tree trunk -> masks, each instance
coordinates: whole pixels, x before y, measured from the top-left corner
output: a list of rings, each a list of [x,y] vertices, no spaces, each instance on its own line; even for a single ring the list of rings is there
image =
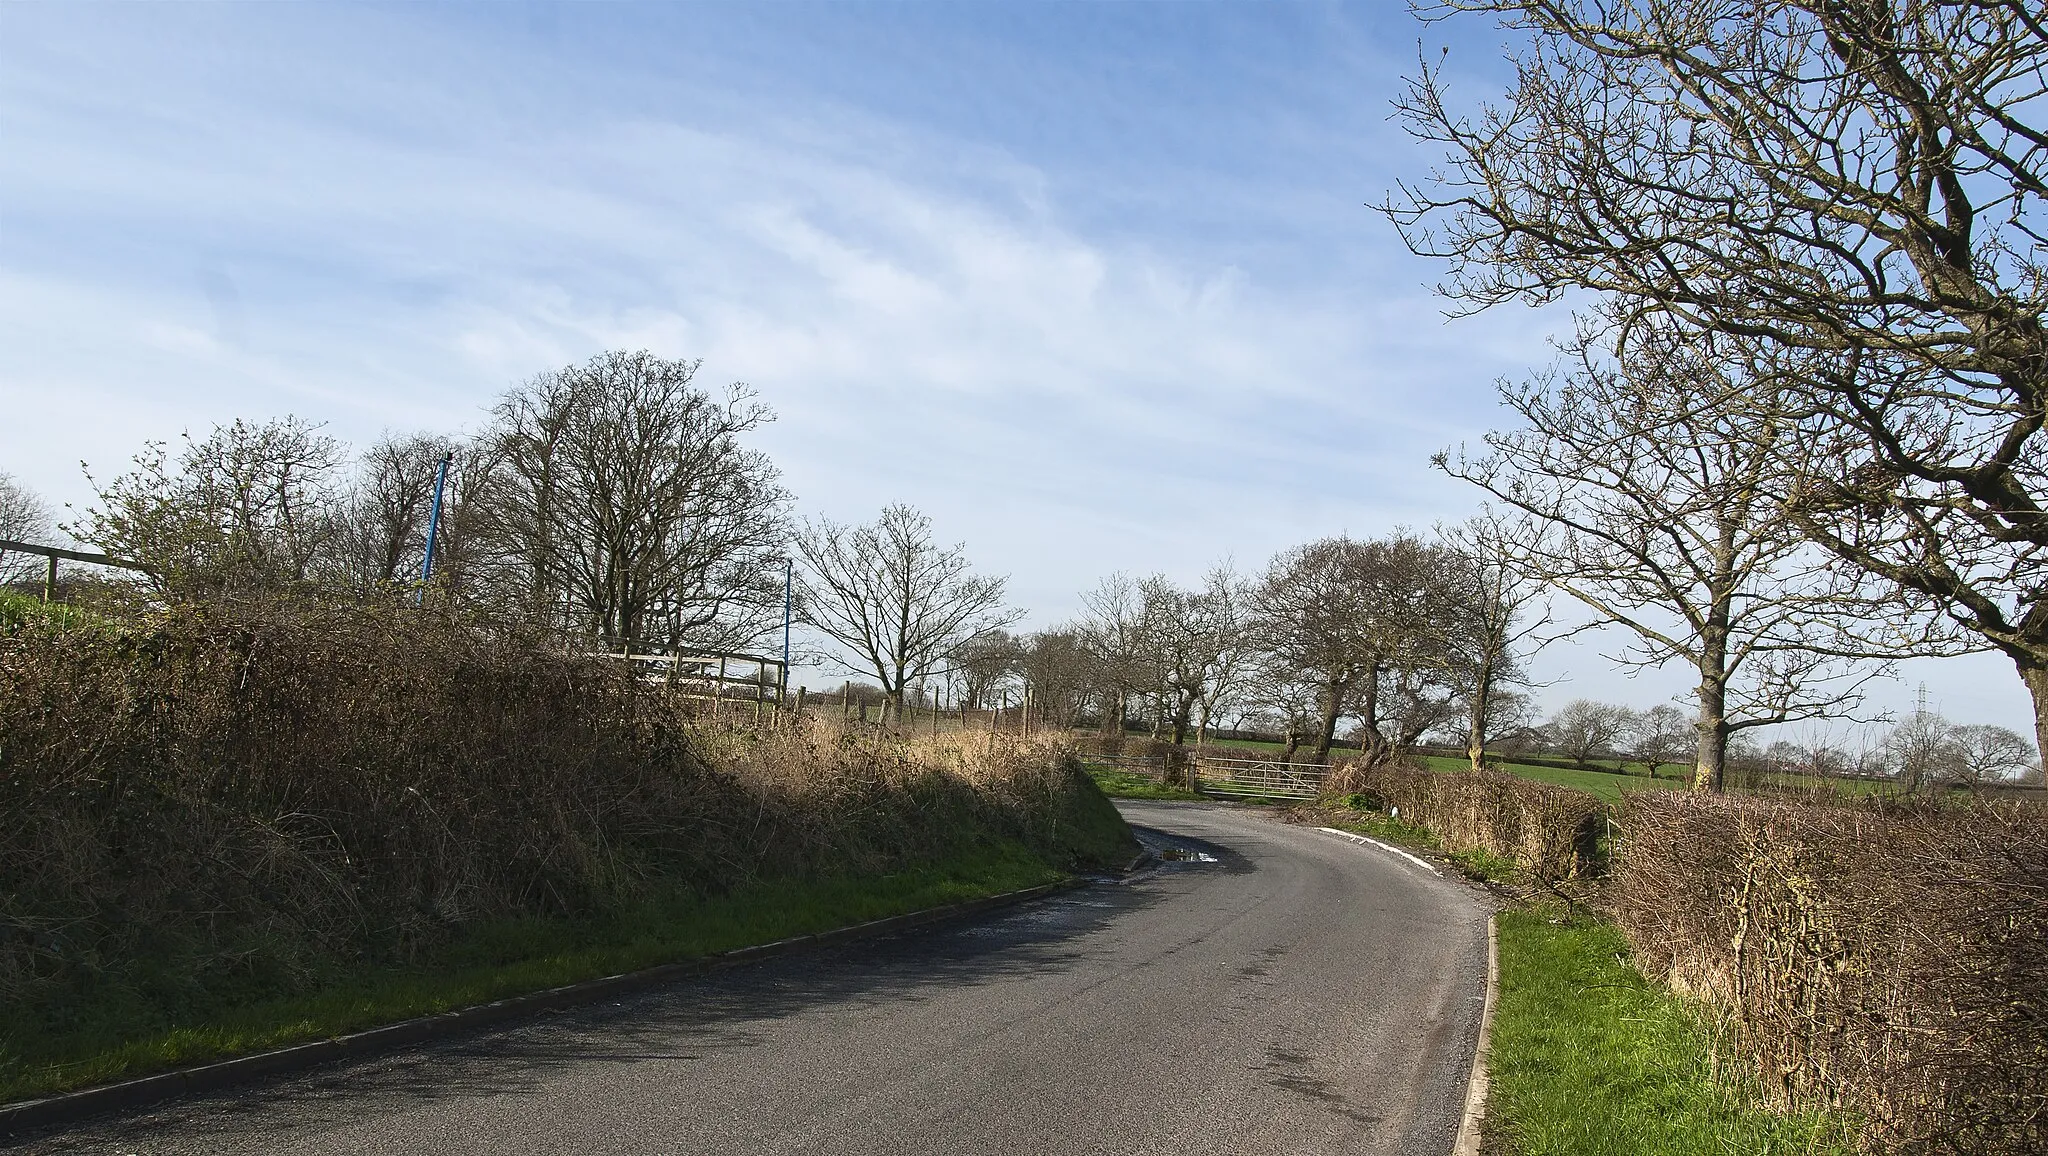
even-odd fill
[[[2028,690],[2032,701],[2037,744],[2036,753],[2044,763],[2043,781],[2048,783],[2048,657],[2014,657],[2021,678]]]
[[[1183,693],[1178,700],[1172,722],[1173,744],[1177,746],[1184,745],[1190,725],[1194,705],[1193,696]]]
[[[1327,764],[1329,752],[1333,743],[1337,722],[1341,714],[1343,694],[1341,684],[1332,683],[1324,688],[1322,711],[1314,754],[1317,762]]]
[[[1468,725],[1467,756],[1474,771],[1483,769],[1485,749],[1491,702],[1492,663],[1483,659],[1475,676]]]
[[[1726,715],[1728,626],[1732,610],[1733,592],[1737,585],[1732,566],[1733,549],[1729,542],[1733,529],[1724,529],[1712,604],[1707,608],[1696,666],[1699,675],[1697,728],[1698,738],[1694,791],[1721,794],[1725,788],[1725,758],[1729,731]]]
[[[1362,727],[1360,746],[1362,760],[1369,764],[1381,762],[1388,752],[1388,745],[1381,730],[1377,710],[1379,687],[1380,664],[1375,663],[1364,671],[1360,711]]]
[[[1696,725],[1698,736],[1694,791],[1717,793],[1723,792],[1725,780],[1725,762],[1728,732],[1725,710],[1726,685],[1720,677],[1703,677],[1698,689],[1699,713]]]
[[[1281,761],[1285,763],[1292,763],[1299,748],[1300,733],[1299,728],[1294,722],[1290,721],[1287,726]]]

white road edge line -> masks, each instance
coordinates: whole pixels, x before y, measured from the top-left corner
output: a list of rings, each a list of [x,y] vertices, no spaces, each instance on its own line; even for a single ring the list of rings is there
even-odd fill
[[[1330,827],[1317,827],[1316,830],[1359,843],[1371,845],[1399,856],[1435,874],[1441,874],[1437,866],[1402,849],[1372,838]]]
[[[1490,1031],[1497,997],[1498,985],[1497,918],[1490,914],[1488,922],[1488,976],[1484,1007],[1470,1075],[1462,1120],[1451,1156],[1479,1156],[1481,1140],[1481,1126],[1484,1116],[1489,1086],[1487,1055],[1490,1044]]]

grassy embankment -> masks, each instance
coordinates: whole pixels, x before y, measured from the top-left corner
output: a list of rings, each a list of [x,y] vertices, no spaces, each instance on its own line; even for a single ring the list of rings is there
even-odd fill
[[[1116,798],[1199,801],[1207,797],[1193,792],[1164,785],[1159,781],[1141,774],[1100,765],[1088,765],[1088,774],[1097,787],[1108,797]]]
[[[783,718],[771,729],[704,727],[607,664],[566,655],[540,641],[394,606],[292,603],[184,608],[131,620],[87,619],[11,602],[0,612],[0,1036],[0,1099],[26,1098],[1051,881],[1071,870],[1120,866],[1135,847],[1121,819],[1061,747],[981,734],[918,738]]]

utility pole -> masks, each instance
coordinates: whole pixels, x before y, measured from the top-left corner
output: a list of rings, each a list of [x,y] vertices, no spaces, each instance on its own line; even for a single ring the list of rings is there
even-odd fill
[[[789,675],[791,652],[790,640],[791,634],[793,570],[793,560],[785,558],[785,588],[783,658],[781,673],[781,685],[778,690],[778,703],[786,699]]]
[[[420,582],[420,588],[416,595],[416,605],[423,603],[424,593],[431,574],[437,539],[439,521],[446,475],[452,460],[452,451],[444,454],[439,464],[430,512],[425,554]]]

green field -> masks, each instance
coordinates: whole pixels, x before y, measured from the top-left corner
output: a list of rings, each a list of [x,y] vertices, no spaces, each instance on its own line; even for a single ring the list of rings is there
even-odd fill
[[[1580,789],[1610,803],[1618,802],[1625,792],[1682,789],[1690,788],[1689,766],[1665,766],[1657,779],[1643,774],[1640,763],[1622,763],[1612,760],[1591,760],[1587,769],[1508,761],[1490,763],[1494,768],[1517,777]],[[1769,776],[1769,785],[1783,790],[1806,791],[1833,789],[1853,796],[1879,794],[1896,790],[1895,784],[1880,780],[1837,779],[1781,774]],[[1249,740],[1212,740],[1206,745],[1212,752],[1234,747],[1262,755],[1275,754],[1284,749],[1282,744]],[[1461,757],[1417,754],[1412,759],[1424,768],[1437,771],[1457,771],[1469,768],[1469,762]],[[1339,756],[1356,752],[1338,751]]]
[[[1607,802],[1618,802],[1625,791],[1682,789],[1686,784],[1677,780],[1590,770],[1580,770],[1528,764],[1503,762],[1495,765],[1503,772],[1530,780],[1565,786],[1585,791]],[[1470,769],[1468,760],[1441,756],[1416,756],[1416,761],[1428,769],[1438,771],[1456,771]]]
[[[1671,778],[1651,778],[1638,774],[1624,774],[1617,771],[1581,770],[1511,762],[1494,764],[1506,773],[1532,780],[1566,786],[1585,791],[1608,802],[1617,802],[1625,791],[1678,789],[1687,785],[1684,780]],[[1263,754],[1277,753],[1283,749],[1282,744],[1249,740],[1216,740],[1207,744],[1210,749],[1239,748]],[[1470,765],[1465,759],[1446,756],[1416,755],[1415,761],[1427,769],[1438,771],[1455,771],[1467,769]]]
[[[1202,800],[1204,796],[1192,792],[1165,786],[1158,781],[1138,773],[1097,765],[1090,765],[1087,770],[1091,778],[1102,792],[1111,798],[1164,799],[1194,801]]]

